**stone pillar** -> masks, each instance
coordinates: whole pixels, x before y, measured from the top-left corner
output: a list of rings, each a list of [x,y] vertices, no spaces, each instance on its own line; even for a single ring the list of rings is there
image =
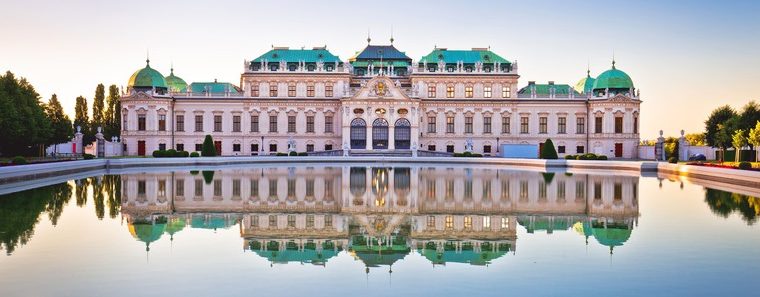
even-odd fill
[[[680,161],[688,161],[689,155],[689,143],[686,141],[685,136],[685,131],[681,129],[681,135],[679,139],[679,150],[678,152]]]
[[[98,127],[96,135],[95,134],[96,140],[96,156],[99,158],[104,158],[105,156],[105,141],[104,136],[102,133],[102,127]]]
[[[366,143],[366,149],[369,150],[373,150],[373,144],[372,146],[373,138],[373,134],[372,136],[373,130],[373,128],[371,124],[369,123],[367,123],[366,130],[367,128]]]
[[[76,146],[74,151],[72,152],[75,154],[82,154],[84,153],[83,142],[83,133],[81,133],[81,126],[77,126],[76,129],[77,130],[74,137],[73,142]]]
[[[391,125],[389,125],[388,130],[388,149],[390,150],[394,150],[395,148],[395,126]]]
[[[659,132],[660,135],[657,139],[657,141],[655,145],[655,156],[656,160],[661,161],[665,161],[665,157],[666,155],[664,149],[664,143],[665,139],[663,136],[663,132],[661,129]]]

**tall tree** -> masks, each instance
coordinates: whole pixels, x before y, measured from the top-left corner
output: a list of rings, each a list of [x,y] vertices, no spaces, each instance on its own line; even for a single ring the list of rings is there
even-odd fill
[[[92,108],[92,119],[91,123],[93,131],[96,131],[97,127],[104,127],[104,117],[105,111],[104,107],[105,101],[105,88],[102,83],[97,85],[94,98]]]
[[[107,107],[104,119],[105,123],[105,135],[108,140],[113,136],[120,136],[121,124],[121,115],[120,98],[119,91],[116,85],[109,86],[107,101]]]
[[[92,143],[94,140],[94,136],[91,129],[90,120],[88,112],[88,106],[87,99],[82,96],[76,97],[75,110],[74,128],[81,127],[81,133],[84,133],[83,140],[83,145],[85,146]]]
[[[757,121],[755,125],[750,131],[748,137],[748,142],[754,147],[756,155],[755,161],[760,161],[760,121]]]
[[[56,94],[53,94],[46,107],[45,111],[47,116],[50,121],[52,131],[47,143],[55,145],[55,152],[57,152],[57,144],[69,141],[72,137],[74,132],[73,130],[72,123],[67,114],[65,114]]]
[[[740,123],[739,128],[744,130],[749,131],[754,128],[757,122],[760,121],[760,105],[754,101],[750,101],[742,108],[742,112],[740,116]]]
[[[741,152],[742,148],[746,146],[748,142],[747,143],[747,138],[745,135],[745,131],[741,129],[735,131],[732,137],[732,144],[735,149],[736,147],[736,162],[742,161],[741,160]]]
[[[737,116],[736,111],[728,105],[724,105],[714,110],[705,122],[705,140],[707,145],[724,148],[730,146],[730,140],[724,139],[728,135],[729,139],[732,132],[727,135],[720,135],[719,134],[721,130],[720,126],[725,125],[728,120]],[[725,145],[722,145],[720,140],[724,140],[722,142]]]
[[[46,116],[44,104],[40,102],[40,97],[31,84],[23,78],[18,79],[9,71],[0,76],[0,128],[0,155],[6,156],[21,155],[37,155],[42,145],[46,142],[51,133],[50,122]]]

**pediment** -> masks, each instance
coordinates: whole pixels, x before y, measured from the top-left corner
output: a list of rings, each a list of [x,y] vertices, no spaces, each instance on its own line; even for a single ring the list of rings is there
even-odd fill
[[[400,87],[400,83],[398,81],[394,81],[385,76],[379,76],[373,78],[362,84],[361,88],[350,99],[369,100],[376,99],[389,100],[387,99],[396,100],[411,100],[404,90]]]

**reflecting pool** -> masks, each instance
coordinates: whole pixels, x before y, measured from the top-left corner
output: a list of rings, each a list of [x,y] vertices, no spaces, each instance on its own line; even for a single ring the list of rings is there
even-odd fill
[[[496,167],[468,168],[459,166],[395,165],[314,165],[289,167],[226,167],[126,170],[75,179],[0,196],[0,247],[6,255],[0,257],[0,296],[190,296],[227,295],[332,296],[348,293],[363,296],[388,296],[392,294],[423,296],[585,295],[591,296],[756,295],[760,266],[759,193],[718,184],[705,186],[669,176],[649,177],[611,173],[521,171]]]

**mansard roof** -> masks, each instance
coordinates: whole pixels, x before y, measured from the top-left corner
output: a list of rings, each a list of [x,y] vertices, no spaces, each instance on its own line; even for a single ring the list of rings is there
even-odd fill
[[[535,92],[536,96],[540,97],[549,96],[552,88],[554,89],[554,95],[559,96],[568,96],[572,91],[576,97],[582,95],[579,93],[568,84],[555,84],[551,82],[547,84],[537,84],[533,82],[529,82],[528,86],[522,88],[518,91],[518,95],[531,95],[531,88],[535,88]]]
[[[434,64],[442,60],[446,63],[456,63],[461,61],[466,64],[473,64],[477,62],[481,62],[486,64],[493,63],[500,63],[511,64],[511,62],[498,55],[486,48],[474,48],[471,50],[449,50],[445,48],[435,48],[432,52],[420,59],[419,63],[427,62],[429,64]]]
[[[412,61],[405,53],[398,50],[392,45],[367,45],[364,49],[353,57],[348,60],[351,62],[358,60],[380,60],[381,58],[384,60],[405,60]]]
[[[342,62],[338,56],[334,55],[324,47],[316,47],[312,49],[290,49],[286,47],[276,47],[266,53],[258,57],[252,61],[258,63],[266,60],[271,63],[283,60],[287,62],[299,62],[304,61],[307,63],[315,63],[320,60],[325,63],[329,63]]]
[[[230,83],[224,82],[193,82],[188,86],[189,90],[193,93],[224,93],[228,92],[237,93],[242,93],[242,90],[236,86]]]

